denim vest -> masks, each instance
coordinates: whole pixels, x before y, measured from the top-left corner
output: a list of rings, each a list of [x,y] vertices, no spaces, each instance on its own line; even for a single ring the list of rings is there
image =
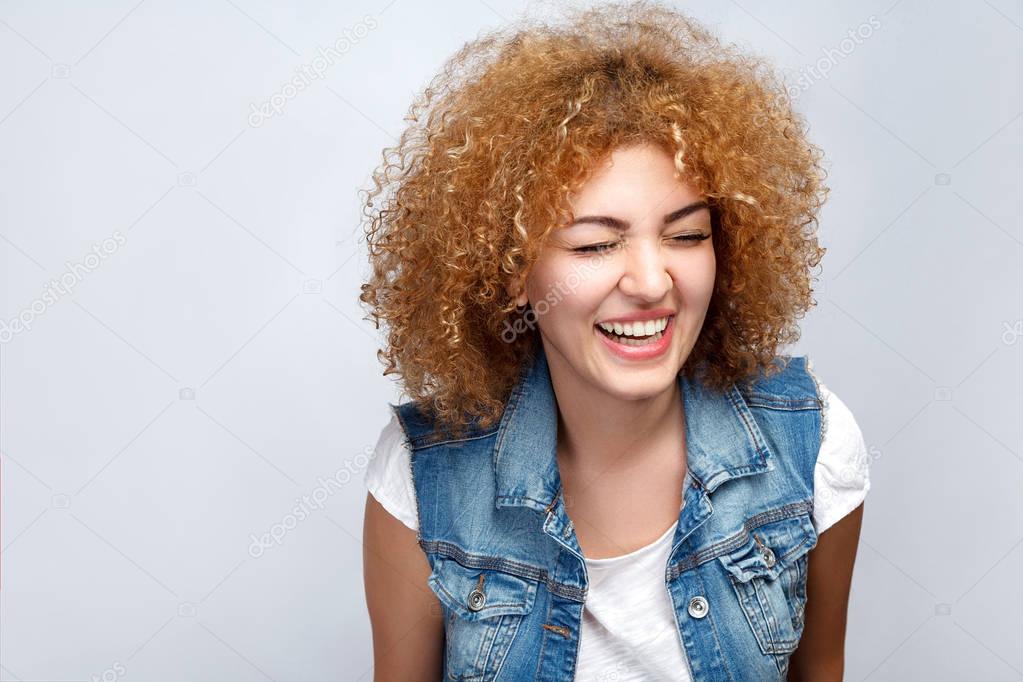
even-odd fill
[[[533,355],[524,363],[499,424],[486,430],[471,425],[467,436],[429,439],[436,426],[412,401],[392,406],[400,421],[410,450],[419,524],[418,540],[433,570],[427,582],[443,606],[446,638],[444,668],[448,680],[527,680],[563,682],[574,678],[588,580],[583,556],[562,498],[556,454],[557,406],[542,345],[537,341]],[[683,482],[683,502],[663,578],[694,681],[783,680],[803,629],[808,553],[818,542],[812,519],[814,469],[821,438],[821,402],[816,383],[806,368],[806,357],[777,356],[782,372],[716,393],[679,373],[677,383],[684,405],[688,471]]]

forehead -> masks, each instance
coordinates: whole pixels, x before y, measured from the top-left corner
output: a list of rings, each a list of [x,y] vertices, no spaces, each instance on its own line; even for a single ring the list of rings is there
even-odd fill
[[[689,201],[695,201],[701,197],[700,192],[677,175],[673,158],[669,153],[657,146],[646,144],[617,148],[599,162],[593,173],[579,190],[568,198],[574,212],[589,211],[596,209],[619,212],[637,208],[667,212]]]

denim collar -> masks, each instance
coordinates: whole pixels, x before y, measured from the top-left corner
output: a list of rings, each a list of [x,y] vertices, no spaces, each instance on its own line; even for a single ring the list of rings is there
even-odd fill
[[[541,341],[537,339],[531,356],[525,362],[510,396],[499,425],[493,456],[496,479],[496,507],[525,506],[541,511],[549,511],[560,492],[560,477],[556,455],[558,413],[546,356]],[[679,373],[676,383],[684,403],[687,462],[689,474],[698,486],[710,491],[731,478],[774,470],[773,455],[744,398],[734,384],[725,392],[709,391],[702,384]]]

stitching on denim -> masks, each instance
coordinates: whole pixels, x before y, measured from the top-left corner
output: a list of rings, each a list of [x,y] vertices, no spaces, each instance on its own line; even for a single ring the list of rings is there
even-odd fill
[[[542,626],[543,628],[557,633],[561,635],[566,639],[572,639],[571,635],[571,631],[567,628],[563,626],[554,625],[547,623],[543,623]]]
[[[479,668],[481,676],[485,679],[488,675],[488,669],[492,661],[499,636],[508,621],[509,616],[505,615],[500,617],[499,621],[486,632],[481,644]],[[523,616],[514,616],[519,619]]]
[[[413,445],[409,435],[408,427],[400,411],[396,405],[388,403],[392,412],[397,418],[401,428],[403,441],[402,447],[406,448],[409,454],[408,465],[413,485],[413,491],[415,500],[416,530],[416,535],[417,543],[421,541],[422,537],[422,527],[419,496],[415,484],[415,470],[414,463],[416,455],[416,449]]]
[[[818,447],[823,443],[827,432],[828,424],[829,401],[821,390],[820,380],[814,372],[812,360],[807,357],[806,368],[807,373],[813,381],[820,409],[820,419]]]
[[[726,653],[721,644],[716,625],[715,618],[712,614],[708,614],[710,618],[711,629],[717,649],[724,654]],[[701,594],[705,594],[706,592],[705,586],[701,576],[697,575],[696,579],[698,582]],[[724,664],[725,671],[730,681],[735,682],[727,663]],[[688,659],[688,652],[685,653]]]
[[[750,407],[759,407],[767,409],[771,409],[791,411],[801,411],[817,409],[819,405],[817,398],[788,399],[757,392],[755,391],[748,391],[741,393]]]
[[[537,580],[543,579],[548,573],[545,569],[499,557],[494,557],[466,552],[456,545],[445,541],[424,541],[427,551],[433,550],[446,558],[450,558],[467,568],[488,568],[500,570],[522,577]]]
[[[768,601],[761,591],[759,581],[754,580],[746,583],[736,580],[733,575],[728,577],[739,600],[741,610],[752,630],[763,653],[775,659],[776,665],[782,670],[783,662],[780,657],[791,654],[791,650],[798,642],[798,638],[782,638],[780,629],[782,625],[777,620],[773,620],[767,613]],[[776,628],[770,627],[773,621]]]
[[[544,660],[544,652],[549,635],[544,631],[541,638],[541,647],[539,652],[536,677],[539,677],[539,672]],[[548,599],[547,610],[544,620],[545,622],[550,617],[554,600],[553,599]]]
[[[486,661],[483,655],[483,649],[486,642],[485,636],[480,639],[472,664],[472,672],[467,674],[459,674],[458,678],[453,675],[449,665],[450,661],[450,653],[452,648],[453,641],[447,641],[446,646],[448,654],[447,657],[449,659],[446,663],[447,671],[447,678],[451,680],[460,680],[464,681],[475,680],[481,680],[485,674],[485,669]],[[458,618],[457,611],[452,610],[452,623],[461,623],[463,627],[468,627],[472,621],[466,621]],[[489,629],[494,627],[486,623],[477,625],[481,625]],[[450,595],[450,593],[444,588],[443,593]]]
[[[755,619],[758,623],[760,633],[763,638],[761,645],[764,652],[770,654],[775,654],[776,642],[780,640],[776,627],[772,630],[772,619],[770,614],[768,601],[762,592],[759,581],[754,580],[743,585],[743,589],[752,593],[753,602],[752,606],[756,615]]]
[[[415,446],[417,450],[424,451],[438,446],[469,442],[489,438],[498,432],[494,429],[482,434],[460,438],[455,438],[442,441],[428,441],[429,435],[419,436],[414,439]]]
[[[761,442],[756,438],[754,427],[750,422],[743,407],[736,399],[735,392],[729,390],[728,398],[739,415],[747,431],[750,438],[756,445],[756,452],[762,459],[766,458],[766,453],[762,446]],[[741,398],[741,394],[738,396]]]
[[[550,503],[544,508],[543,513],[548,514],[558,501],[561,494],[561,489],[560,486],[558,490],[555,494],[554,497]]]
[[[539,352],[534,343],[534,355],[525,361],[520,369],[514,386],[505,405],[501,421],[497,430],[497,440],[494,451],[498,456],[495,460],[495,467],[499,464],[499,454],[503,448],[509,425],[511,421],[510,416],[512,411],[516,409],[524,389],[524,380],[534,363],[538,361],[535,353]]]
[[[685,559],[671,566],[669,573],[669,579],[674,580],[682,573],[706,562],[728,553],[746,544],[752,531],[765,524],[796,517],[812,512],[812,503],[805,500],[784,505],[776,509],[757,514],[744,522],[742,530],[694,553]],[[809,541],[810,537],[807,533],[807,540],[804,545]]]
[[[473,554],[466,552],[456,545],[443,541],[421,541],[420,544],[424,551],[433,552],[444,558],[453,560],[464,567],[473,569],[478,568],[490,569],[502,571],[518,577],[543,583],[550,592],[581,603],[585,598],[585,592],[579,588],[554,581],[546,570],[530,565],[498,557],[493,557]]]
[[[749,541],[752,531],[766,524],[797,517],[802,515],[808,510],[805,501],[788,504],[778,508],[757,514],[744,522],[742,530],[705,549],[699,554],[712,553],[708,560],[729,552],[744,545]]]
[[[549,503],[527,496],[504,496],[502,495],[497,498],[499,502],[502,502],[516,505],[524,501],[532,502],[539,507],[544,507]]]
[[[524,618],[523,616],[515,617],[505,626],[504,620],[510,618],[506,615],[502,620],[500,627],[504,628],[503,633],[504,637],[499,649],[500,659],[496,667],[493,671],[494,680],[498,678],[505,662],[507,659],[507,655]]]

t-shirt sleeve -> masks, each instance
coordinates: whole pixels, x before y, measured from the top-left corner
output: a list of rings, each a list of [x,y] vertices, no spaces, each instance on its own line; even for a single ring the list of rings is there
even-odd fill
[[[366,470],[364,480],[369,493],[393,516],[401,521],[412,530],[418,530],[418,522],[415,492],[411,469],[411,453],[407,446],[404,432],[396,414],[392,411],[391,418],[380,434]]]
[[[869,475],[869,457],[862,433],[852,413],[843,401],[818,380],[818,384],[824,404],[824,432],[815,469],[814,480],[815,486],[813,520],[818,534],[822,533],[857,507],[863,502],[871,486]]]

